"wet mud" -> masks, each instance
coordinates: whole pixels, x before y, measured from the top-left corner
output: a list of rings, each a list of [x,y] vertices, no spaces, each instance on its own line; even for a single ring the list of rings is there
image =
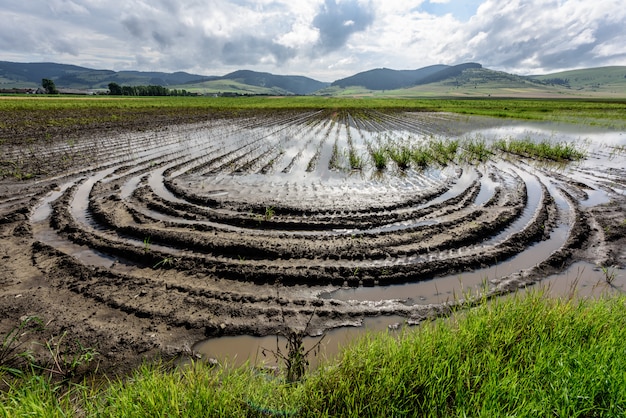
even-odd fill
[[[276,113],[269,117],[244,116],[174,124],[165,119],[159,128],[101,132],[87,131],[69,146],[61,137],[38,145],[3,144],[3,154],[38,172],[31,180],[5,178],[0,181],[0,254],[4,267],[0,275],[0,331],[5,332],[23,317],[35,314],[49,323],[49,334],[69,331],[74,339],[99,350],[103,367],[130,367],[145,357],[177,355],[212,346],[196,342],[227,336],[271,336],[291,328],[318,335],[340,327],[362,325],[366,319],[391,316],[411,325],[482,298],[503,295],[572,271],[571,266],[582,263],[614,273],[613,289],[621,291],[626,254],[626,211],[625,132],[572,130],[572,126],[521,125],[517,122],[427,113],[339,115],[313,111]],[[423,169],[399,167],[391,160],[384,170],[376,170],[368,152],[380,143],[420,145],[435,138],[500,138],[528,136],[578,141],[589,153],[584,161],[561,166],[499,154],[484,162],[456,161]],[[355,169],[353,156],[359,156],[362,164]]]

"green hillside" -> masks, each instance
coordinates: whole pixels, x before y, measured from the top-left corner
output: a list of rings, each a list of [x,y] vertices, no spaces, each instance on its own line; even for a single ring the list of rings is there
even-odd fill
[[[316,94],[334,96],[366,96],[389,97],[441,97],[445,96],[476,97],[544,97],[548,96],[557,97],[562,96],[567,92],[562,86],[552,86],[538,81],[507,73],[481,68],[467,68],[460,72],[450,72],[451,76],[436,82],[416,85],[411,87],[384,91],[368,89],[361,86],[353,86],[341,89],[336,85],[320,91]]]
[[[626,66],[613,66],[609,67],[604,67],[585,69],[567,71],[543,75],[535,75],[529,77],[551,85],[561,86],[571,90],[586,92],[595,92],[613,94],[624,94],[626,91]]]
[[[482,68],[467,68],[460,72],[451,72],[449,77],[441,79],[441,72],[438,76],[439,81],[426,83],[421,82],[409,87],[383,91],[359,86],[352,86],[341,88],[335,85],[319,91],[315,94],[334,96],[363,96],[412,98],[423,97],[535,97],[555,98],[572,97],[626,97],[626,67],[607,67],[591,69],[578,70],[539,76],[523,76]]]
[[[176,89],[183,89],[189,92],[201,94],[233,93],[242,94],[255,94],[278,95],[292,95],[293,93],[278,87],[265,87],[246,84],[236,80],[225,79],[219,79],[197,83],[193,83],[170,86],[169,88]]]
[[[45,78],[53,80],[58,89],[107,90],[110,83],[115,83],[121,86],[130,86],[153,85],[205,94],[224,92],[243,94],[299,95],[308,94],[327,86],[328,84],[303,76],[277,75],[247,70],[241,70],[222,76],[205,76],[179,72],[170,73],[158,72],[98,70],[70,65],[51,63],[19,63],[0,61],[0,89],[25,88],[38,88],[41,84],[41,80]]]
[[[109,82],[124,86],[154,85],[201,94],[231,93],[236,94],[344,96],[407,97],[440,97],[445,96],[474,97],[626,97],[626,66],[605,67],[568,71],[543,75],[523,76],[487,69],[476,63],[467,63],[453,66],[435,65],[414,70],[375,69],[358,73],[329,84],[302,76],[287,76],[247,70],[239,70],[223,76],[207,76],[178,72],[174,73],[100,70],[56,63],[17,63],[0,61],[0,90],[40,87],[42,78],[51,78],[59,89],[93,89],[107,92]]]

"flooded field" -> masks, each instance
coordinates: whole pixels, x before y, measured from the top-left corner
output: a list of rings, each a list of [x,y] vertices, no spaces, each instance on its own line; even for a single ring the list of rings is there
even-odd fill
[[[574,287],[583,295],[622,291],[626,278],[624,271],[626,235],[626,133],[585,127],[471,117],[440,113],[310,112],[282,112],[270,117],[244,117],[170,126],[130,134],[92,135],[80,141],[43,147],[4,147],[5,158],[50,168],[47,176],[25,182],[1,181],[0,202],[8,272],[0,280],[14,292],[8,296],[23,303],[65,306],[65,323],[87,327],[92,334],[115,336],[108,344],[135,344],[137,351],[193,349],[207,356],[255,357],[278,333],[303,328],[314,337],[327,333],[329,342],[349,339],[340,332],[411,325],[444,313],[469,299],[502,295],[539,283],[557,294],[568,295]],[[466,153],[474,142],[489,144],[501,139],[572,144],[587,157],[567,165],[493,151],[485,158],[473,158]],[[434,146],[458,145],[448,160],[422,165],[416,159],[402,160],[402,151]],[[387,150],[384,165],[376,160],[377,150]],[[48,311],[60,318],[59,306]],[[61,172],[54,169],[62,162],[67,163]]]

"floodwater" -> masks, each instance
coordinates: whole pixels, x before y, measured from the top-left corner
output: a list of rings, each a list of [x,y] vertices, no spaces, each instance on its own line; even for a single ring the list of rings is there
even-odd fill
[[[187,249],[185,245],[167,241],[151,244],[150,249],[161,254],[242,265],[253,270],[262,267],[279,278],[285,266],[320,271],[328,267],[338,267],[359,273],[359,269],[401,272],[410,278],[397,285],[343,286],[309,283],[307,298],[340,301],[348,305],[391,301],[410,307],[439,304],[477,293],[507,277],[534,267],[564,246],[572,230],[576,206],[586,210],[610,201],[611,196],[626,194],[623,183],[626,142],[626,132],[557,124],[461,118],[435,114],[394,116],[383,122],[351,119],[349,123],[317,118],[316,112],[296,118],[272,121],[244,120],[227,123],[223,121],[136,137],[137,147],[129,137],[122,145],[108,147],[101,166],[89,167],[39,201],[30,217],[36,239],[78,259],[83,264],[133,274],[134,263],[74,241],[51,226],[52,204],[67,197],[69,217],[86,236],[141,248],[152,231],[167,235],[173,228],[198,238],[202,231],[228,236],[245,252],[236,254]],[[524,139],[572,143],[588,154],[586,159],[565,166],[497,156],[481,164],[457,163],[425,170],[401,169],[391,161],[385,170],[376,170],[368,157],[372,147],[422,145],[433,138],[467,140]],[[412,280],[408,267],[417,271],[433,262],[451,261],[480,256],[498,248],[531,227],[541,213],[547,197],[553,202],[553,219],[545,238],[533,241],[507,259],[486,261],[484,266]],[[604,291],[621,292],[626,283],[625,271],[615,268],[603,269],[579,260],[558,274],[544,278],[536,287],[545,286],[551,294],[569,296],[574,288],[580,296],[595,295]],[[238,361],[260,358],[284,344],[273,337],[236,336],[201,341],[193,349],[208,357]],[[320,357],[333,356],[343,344],[366,332],[391,329],[404,322],[402,317],[382,316],[361,318],[354,314],[350,326],[325,331]],[[506,209],[497,205],[523,205],[518,216],[499,230],[466,245],[456,245],[446,229],[492,222],[485,214]],[[304,244],[309,240],[322,243],[311,256],[295,256],[297,248],[282,249],[281,238]],[[111,226],[94,215],[99,204],[123,213]],[[258,244],[267,253],[288,254],[284,257],[246,257],[245,249]],[[277,209],[266,221],[278,221],[289,227],[264,228],[259,209]],[[363,251],[362,258],[349,251],[353,237]],[[383,257],[376,245],[390,241],[389,255]],[[129,226],[127,235],[118,234],[117,225]],[[310,337],[305,343],[312,348],[321,337]],[[415,237],[434,247],[423,250]],[[362,159],[362,168],[353,168],[355,157]],[[368,218],[368,227],[354,221]],[[336,227],[349,220],[352,226]],[[265,240],[275,245],[267,250]],[[132,227],[140,231],[132,236]]]
[[[570,229],[569,204],[558,190],[559,182],[548,178],[545,174],[527,165],[528,172],[523,174],[529,191],[529,202],[524,215],[510,229],[516,231],[529,219],[540,199],[540,190],[530,174],[541,177],[555,199],[561,215],[557,225],[547,240],[536,243],[512,258],[481,269],[431,279],[416,283],[374,287],[339,288],[331,292],[321,292],[320,298],[348,301],[373,301],[398,300],[408,304],[435,304],[452,301],[467,294],[478,294],[489,281],[532,267],[561,246],[567,238]],[[607,188],[622,195],[626,192],[610,184],[604,176],[597,177],[598,166],[608,171],[614,168],[623,168],[624,163],[623,152],[613,150],[626,146],[626,133],[559,124],[523,124],[472,131],[465,136],[494,140],[504,138],[546,140],[578,144],[590,156],[582,162],[563,167],[547,167],[547,171],[556,171],[567,177],[574,177],[586,185],[587,198],[579,202],[583,207],[591,207],[609,202]],[[544,289],[548,294],[558,297],[595,297],[605,294],[626,292],[626,271],[615,268],[603,269],[587,262],[580,261],[574,263],[561,273],[548,276],[531,289]],[[258,359],[260,347],[276,346],[275,339],[241,336],[207,340],[194,347],[200,354],[220,359],[231,357]],[[365,322],[359,327],[342,328],[328,332],[329,340],[336,335],[350,335],[351,339],[368,332],[387,329],[378,322]],[[483,181],[480,193],[474,204],[479,205],[485,202],[493,192],[496,183],[487,178]],[[340,350],[336,345],[323,346],[325,357],[333,358]],[[307,341],[307,348],[318,339],[313,338]],[[607,281],[607,276],[611,278],[611,285]],[[501,236],[512,232],[503,231]],[[391,320],[396,323],[403,321]]]

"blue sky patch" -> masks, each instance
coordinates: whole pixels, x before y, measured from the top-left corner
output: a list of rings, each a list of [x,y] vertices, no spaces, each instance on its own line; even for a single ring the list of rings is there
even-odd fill
[[[436,16],[442,16],[446,14],[452,14],[458,21],[468,21],[471,17],[475,15],[478,8],[483,2],[485,0],[451,0],[447,3],[433,3],[429,1],[424,2],[420,7],[420,10]]]

